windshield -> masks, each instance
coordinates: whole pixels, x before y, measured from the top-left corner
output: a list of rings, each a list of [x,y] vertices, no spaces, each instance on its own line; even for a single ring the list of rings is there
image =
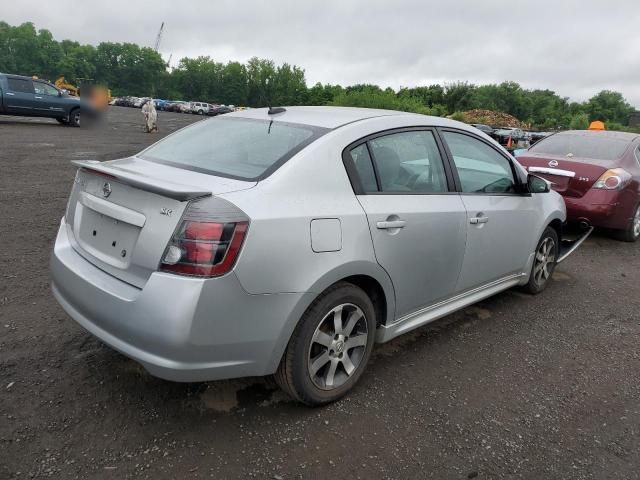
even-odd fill
[[[559,134],[548,137],[540,141],[530,148],[531,152],[573,157],[578,157],[605,160],[614,160],[621,157],[630,143],[628,139],[601,136],[596,132],[591,132],[588,134]]]
[[[300,150],[325,133],[327,129],[312,126],[272,121],[230,117],[216,117],[212,119],[199,122],[172,135],[152,146],[140,154],[141,158],[182,168],[220,176],[245,180],[258,180],[267,176]]]

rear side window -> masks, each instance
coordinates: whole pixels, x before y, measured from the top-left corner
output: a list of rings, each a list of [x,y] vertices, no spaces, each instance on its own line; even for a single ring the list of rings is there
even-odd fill
[[[11,78],[7,78],[8,86],[10,91],[18,93],[34,93],[33,85],[32,81],[23,79]]]
[[[432,131],[408,131],[383,136],[372,139],[369,143],[382,191],[392,193],[440,193],[448,191],[444,166]]]
[[[615,160],[621,157],[629,145],[629,140],[623,138],[607,136],[600,134],[603,132],[587,132],[580,134],[556,134],[540,141],[531,147],[530,151],[538,153],[564,156],[571,157],[588,158],[606,160]]]
[[[451,153],[458,175],[464,193],[512,193],[516,191],[513,173],[510,162],[503,156],[491,147],[478,139],[468,135],[446,131],[442,133]]]
[[[378,189],[372,162],[366,143],[364,143],[354,148],[350,151],[351,157],[361,183],[365,193],[378,192]]]
[[[209,120],[198,122],[160,141],[140,154],[141,158],[203,173],[244,180],[258,180],[267,176],[287,160],[329,130],[314,126],[273,121],[231,117],[215,117]]]

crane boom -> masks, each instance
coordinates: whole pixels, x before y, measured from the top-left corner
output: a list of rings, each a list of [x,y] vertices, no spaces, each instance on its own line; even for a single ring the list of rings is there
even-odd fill
[[[158,32],[155,42],[154,50],[157,52],[159,48],[162,37],[164,26],[165,25],[164,21],[163,21]]]

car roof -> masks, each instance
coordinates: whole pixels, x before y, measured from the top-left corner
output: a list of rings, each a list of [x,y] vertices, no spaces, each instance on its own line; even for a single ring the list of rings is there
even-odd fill
[[[635,133],[617,131],[603,130],[569,130],[567,131],[563,131],[556,133],[556,135],[563,136],[567,135],[582,136],[592,136],[597,135],[601,138],[609,138],[613,139],[626,140],[630,142],[639,137],[639,135]]]
[[[402,117],[406,120],[412,120],[417,125],[422,125],[463,128],[461,123],[446,118],[429,116],[399,111],[390,110],[348,107],[311,106],[296,106],[292,107],[284,107],[286,111],[269,116],[267,108],[256,108],[234,112],[224,115],[227,117],[246,118],[278,121],[334,129],[351,123],[379,117]]]

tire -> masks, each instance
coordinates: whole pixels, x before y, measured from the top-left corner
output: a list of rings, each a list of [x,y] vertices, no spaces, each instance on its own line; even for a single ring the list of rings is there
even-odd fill
[[[640,203],[635,208],[633,216],[628,225],[626,229],[617,231],[615,233],[615,237],[620,240],[627,242],[636,242],[640,236]]]
[[[80,109],[78,108],[74,108],[70,113],[68,119],[68,125],[72,127],[80,127]]]
[[[309,307],[303,315],[288,344],[275,376],[276,383],[293,398],[309,406],[319,406],[333,402],[345,395],[357,382],[361,376],[370,357],[374,342],[376,322],[374,307],[370,299],[364,291],[352,284],[345,282],[339,282],[320,295]],[[336,315],[340,315],[340,327],[338,331],[335,326]]]
[[[203,110],[198,110],[198,115],[203,115]]]
[[[545,289],[555,269],[559,251],[559,241],[557,233],[552,227],[547,227],[543,233],[536,247],[534,259],[530,276],[528,283],[524,286],[524,290],[531,294],[539,294]]]

